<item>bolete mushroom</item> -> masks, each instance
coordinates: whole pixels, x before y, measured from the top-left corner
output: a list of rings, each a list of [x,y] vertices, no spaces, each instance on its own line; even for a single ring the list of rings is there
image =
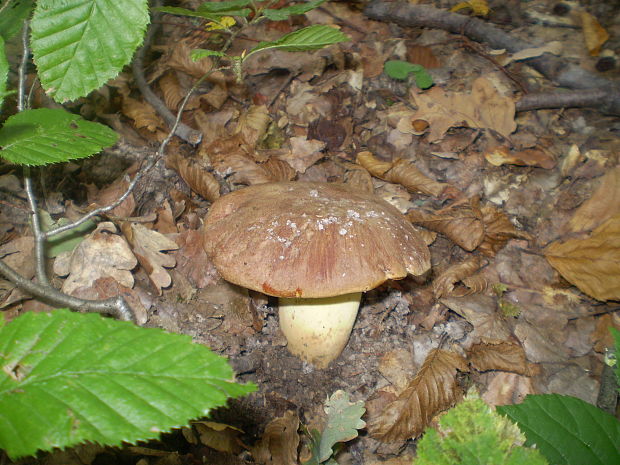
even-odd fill
[[[249,186],[222,197],[214,202],[205,220],[205,249],[223,278],[235,284],[279,298],[279,315],[281,328],[287,339],[290,352],[323,369],[342,352],[349,338],[357,313],[362,292],[375,288],[387,280],[405,278],[407,274],[420,275],[430,269],[430,252],[410,222],[394,207],[376,196],[356,191],[343,184],[299,182],[282,182]]]

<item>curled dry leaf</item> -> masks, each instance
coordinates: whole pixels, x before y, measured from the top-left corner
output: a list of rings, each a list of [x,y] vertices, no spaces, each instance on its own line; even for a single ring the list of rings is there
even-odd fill
[[[235,184],[251,185],[268,183],[273,181],[271,175],[265,167],[257,163],[248,155],[238,152],[229,154],[225,156],[219,156],[212,158],[213,164],[218,173],[225,176]]]
[[[98,278],[111,277],[124,287],[133,288],[134,280],[131,271],[138,263],[135,257],[124,238],[116,234],[117,230],[112,222],[101,222],[92,233],[76,246],[72,252],[67,252],[58,256],[54,263],[54,272],[60,276],[69,276],[63,284],[62,291],[71,295],[76,289],[84,287],[91,287]]]
[[[177,263],[176,270],[188,279],[192,285],[199,289],[204,288],[217,282],[219,278],[219,274],[205,252],[203,245],[203,233],[198,230],[188,230],[178,234],[175,238],[175,241],[179,247],[177,251],[171,251],[171,255],[175,257]]]
[[[552,169],[556,166],[557,162],[554,156],[550,153],[542,149],[527,149],[513,153],[508,147],[502,146],[490,149],[483,154],[487,161],[494,166],[500,166],[506,164],[510,164],[520,166],[529,166],[540,167],[546,169]]]
[[[481,284],[476,280],[469,283],[476,285],[476,288],[470,288],[466,290],[455,291],[455,285],[459,282],[465,283],[465,279],[473,276],[481,268],[481,259],[477,256],[472,256],[463,262],[451,266],[444,271],[433,281],[432,286],[434,295],[438,299],[444,296],[459,296],[471,294],[477,292],[481,292],[477,288]]]
[[[492,205],[488,205],[481,208],[482,222],[484,226],[484,236],[482,241],[478,248],[479,251],[488,256],[494,256],[499,250],[503,248],[510,239],[519,239],[532,240],[531,235],[523,231],[517,230],[508,217],[501,211]]]
[[[260,165],[266,171],[273,182],[287,181],[291,181],[295,178],[297,174],[295,170],[286,162],[277,158],[273,157]]]
[[[196,38],[188,36],[176,42],[159,61],[157,67],[163,69],[174,69],[190,75],[196,78],[200,78],[207,73],[213,68],[213,62],[208,56],[198,61],[193,61],[190,56],[192,50],[199,46],[195,44]]]
[[[324,156],[323,151],[325,147],[325,142],[313,139],[309,140],[305,137],[290,137],[291,151],[287,154],[278,157],[285,161],[299,173],[305,173],[308,168],[313,165]]]
[[[505,97],[500,94],[490,80],[480,77],[473,82],[471,94],[447,93],[439,87],[434,87],[422,93],[416,93],[415,89],[411,89],[412,96],[418,109],[413,118],[415,120],[426,120],[430,126],[430,131],[428,137],[428,142],[437,142],[443,138],[447,130],[453,127],[467,126],[482,129],[486,128],[493,129],[504,137],[508,137],[517,127],[514,119],[515,111],[514,99],[510,97]]]
[[[608,171],[601,179],[598,186],[590,198],[583,203],[577,210],[569,222],[569,227],[572,232],[586,232],[592,230],[611,217],[620,213],[620,165]]]
[[[174,111],[178,109],[180,103],[185,96],[186,92],[182,89],[174,72],[168,72],[157,81],[162,93],[164,102],[167,108]]]
[[[569,239],[564,242],[559,241],[551,243],[544,251],[545,257],[554,268],[567,280],[576,286],[583,292],[598,300],[620,300],[620,214],[617,214],[606,221],[588,236],[580,238]]]
[[[122,112],[128,117],[134,120],[134,124],[137,129],[144,128],[151,132],[155,132],[158,128],[165,128],[166,125],[150,104],[128,97],[123,97]]]
[[[271,121],[267,107],[264,105],[251,105],[240,117],[234,134],[240,134],[248,147],[255,147],[258,141],[264,136]]]
[[[139,224],[124,222],[121,227],[123,233],[132,247],[134,253],[141,265],[146,271],[152,283],[155,287],[161,296],[162,289],[171,285],[171,278],[165,268],[171,268],[176,265],[176,261],[173,256],[163,253],[163,251],[175,250],[179,248],[177,244],[159,232],[147,229],[144,225]]]
[[[185,157],[178,153],[172,153],[166,159],[166,163],[168,167],[176,170],[180,177],[185,181],[192,191],[196,192],[205,199],[211,202],[220,197],[220,185],[216,178],[208,171],[204,163],[197,158]]]
[[[374,176],[386,181],[403,185],[408,190],[412,192],[420,192],[427,195],[438,196],[450,185],[435,181],[423,174],[414,164],[411,160],[399,159],[392,162],[385,162],[378,159],[370,152],[364,151],[357,154],[357,162],[367,170]]]
[[[283,416],[270,421],[265,428],[263,435],[259,442],[252,449],[252,457],[259,463],[265,465],[297,465],[297,451],[300,441],[298,431],[300,422],[297,413],[293,411],[287,411]]]
[[[344,176],[343,174],[344,183],[353,187],[362,192],[370,193],[374,193],[374,187],[370,173],[363,167],[359,165],[351,163],[344,163],[345,171]]]
[[[412,210],[406,215],[412,223],[417,224],[426,228],[443,234],[465,250],[471,251],[477,248],[481,243],[484,237],[485,231],[481,212],[477,205],[477,201],[471,200],[466,203],[454,204],[438,212],[429,212],[421,210]]]
[[[494,370],[511,372],[527,376],[531,376],[531,370],[524,351],[521,345],[505,341],[495,340],[474,344],[468,351],[468,360],[475,369],[482,372]]]
[[[89,202],[93,208],[103,207],[112,204],[122,196],[126,191],[129,185],[129,180],[125,177],[121,177],[106,187],[92,194],[90,190],[88,192]],[[108,215],[115,216],[121,218],[126,218],[131,216],[135,209],[135,200],[132,192],[121,204],[109,212]]]
[[[439,349],[435,349],[429,353],[417,375],[411,380],[406,389],[377,416],[369,419],[368,430],[373,437],[383,442],[392,442],[405,440],[419,436],[424,430],[434,416],[454,405],[463,393],[456,381],[456,371],[468,372],[467,364],[461,356],[455,353]]]
[[[243,431],[233,426],[221,423],[210,421],[196,421],[191,423],[199,435],[200,443],[213,449],[230,454],[237,454],[241,452],[240,437],[243,433]]]

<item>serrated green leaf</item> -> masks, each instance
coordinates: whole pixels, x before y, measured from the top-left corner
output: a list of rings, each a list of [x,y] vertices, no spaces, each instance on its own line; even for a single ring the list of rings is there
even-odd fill
[[[528,395],[522,404],[497,407],[498,411],[515,421],[526,436],[528,445],[535,445],[550,463],[560,465],[606,465],[620,462],[620,421],[600,409],[577,398],[555,394]]]
[[[118,74],[124,66],[129,63],[136,49],[142,42],[145,31],[149,21],[148,0],[125,0],[121,2],[114,0],[38,0],[31,24],[32,33],[31,45],[40,80],[46,92],[58,102],[62,102],[84,96]]]
[[[4,98],[7,94],[7,90],[6,86],[8,75],[9,67],[8,62],[6,56],[4,44],[4,39],[0,35],[0,113]]]
[[[203,58],[212,56],[221,57],[225,57],[226,55],[225,53],[218,51],[203,49],[195,49],[190,52],[190,56],[193,61],[198,61]]]
[[[208,13],[210,12],[201,12],[187,9],[179,7],[157,7],[153,9],[156,11],[177,15],[196,17],[204,19],[211,21],[219,21],[223,15]]]
[[[350,39],[344,34],[336,29],[326,25],[313,25],[285,35],[272,42],[261,42],[246,55],[248,56],[259,51],[275,49],[291,52],[296,52],[320,49],[333,44],[340,42],[348,41]]]
[[[250,9],[243,9],[243,7],[251,4],[253,0],[229,0],[231,1],[213,2],[206,2],[201,4],[196,10],[202,12],[215,13],[224,15],[228,15],[245,16],[232,13],[231,11],[247,11],[249,15]]]
[[[97,223],[91,219],[72,229],[55,235],[46,241],[45,253],[48,258],[54,258],[64,252],[71,252],[78,244],[84,240],[85,236],[95,228]],[[40,213],[41,226],[44,231],[48,231],[57,227],[70,223],[69,219],[61,218],[55,222],[47,211],[43,210]]]
[[[280,21],[288,19],[290,16],[304,14],[309,11],[316,8],[327,0],[312,0],[304,3],[300,3],[286,7],[278,9],[265,9],[262,14],[269,19],[273,21]]]
[[[21,112],[8,118],[5,124],[0,130],[0,157],[16,164],[38,166],[75,159],[88,157],[115,143],[118,136],[115,132],[106,126],[85,120],[78,116],[59,109],[35,109]]]
[[[225,404],[227,398],[241,396],[254,390],[255,386],[234,384],[232,371],[224,359],[203,346],[192,343],[189,336],[167,333],[158,329],[137,327],[131,323],[103,318],[96,314],[80,314],[64,310],[57,310],[50,313],[27,312],[0,330],[0,446],[13,458],[32,454],[39,450],[68,447],[85,441],[110,445],[117,445],[155,438],[162,432],[184,425],[191,419],[207,415],[211,409]]]
[[[327,415],[327,424],[321,435],[319,451],[319,462],[322,463],[329,459],[333,454],[332,448],[335,444],[348,441],[354,439],[358,434],[358,429],[364,428],[366,424],[361,418],[365,411],[364,402],[360,401],[353,403],[349,402],[349,394],[339,389],[329,398],[326,404],[325,411]]]
[[[25,20],[29,17],[34,5],[34,0],[6,0],[0,4],[0,35],[6,41],[22,30]]]

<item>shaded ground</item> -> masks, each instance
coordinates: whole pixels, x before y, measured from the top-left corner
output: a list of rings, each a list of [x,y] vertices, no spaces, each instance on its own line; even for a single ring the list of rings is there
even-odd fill
[[[430,350],[440,346],[464,355],[477,342],[512,343],[528,361],[522,366],[510,358],[502,368],[473,370],[458,385],[476,385],[489,404],[517,403],[528,393],[562,392],[596,404],[609,325],[619,327],[617,295],[596,300],[586,282],[561,276],[545,256],[545,247],[555,240],[586,236],[620,212],[619,119],[586,109],[542,110],[514,113],[513,101],[525,88],[532,92],[552,90],[553,85],[522,63],[499,66],[500,53],[438,29],[406,28],[368,20],[355,3],[335,2],[287,23],[265,23],[245,31],[233,44],[231,53],[310,23],[338,24],[352,41],[314,53],[264,55],[248,64],[246,83],[239,85],[228,75],[218,76],[193,99],[183,121],[203,132],[203,142],[196,148],[179,141],[135,194],[132,206],[114,213],[118,217],[141,216],[139,222],[175,241],[180,250],[168,252],[177,262],[161,266],[172,277],[172,285],[148,277],[143,263],[134,270],[134,296],[145,324],[183,333],[227,356],[242,382],[253,381],[260,390],[214,414],[214,420],[244,429],[234,447],[215,440],[226,452],[214,453],[199,436],[176,434],[149,447],[173,452],[159,457],[141,449],[42,458],[43,463],[201,463],[255,463],[250,446],[262,437],[266,424],[292,410],[310,426],[321,425],[324,399],[340,388],[357,400],[369,401],[369,423],[417,374]],[[254,183],[286,179],[371,184],[376,193],[406,212],[413,209],[465,219],[441,230],[430,246],[434,268],[427,276],[390,283],[366,294],[350,341],[342,355],[327,370],[317,370],[289,354],[278,328],[276,308],[264,296],[236,289],[220,281],[200,246],[200,224],[208,207],[205,172],[213,173],[222,193]],[[46,180],[46,208],[55,215],[70,216],[77,205],[99,202],[124,190],[120,176],[147,146],[161,140],[166,128],[137,92],[130,75],[123,75],[101,92],[76,104],[74,109],[109,123],[125,137],[118,148],[80,166],[57,167]],[[187,61],[188,49],[215,47],[221,38],[184,19],[165,16],[145,73],[168,107],[174,108],[195,77],[211,65]],[[523,40],[562,43],[561,57],[610,80],[618,77],[617,66],[601,73],[583,45],[580,28],[567,25],[556,4],[536,0],[513,10],[497,1],[488,20]],[[439,89],[464,100],[438,113],[424,97],[431,95],[381,73],[387,59],[406,59],[428,66]],[[379,442],[364,431],[339,456],[339,464],[410,463],[413,441]],[[385,162],[408,159],[440,189],[435,196],[418,187],[406,189],[408,176],[387,183],[352,162],[362,150]],[[592,2],[588,9],[612,35],[604,47],[612,53],[619,49],[618,24],[609,6]],[[2,206],[3,233],[15,227],[11,240],[24,234],[26,222]],[[42,306],[13,296],[4,306],[8,317]],[[453,112],[469,110],[474,105],[481,124],[464,128]],[[9,173],[0,178],[4,191],[20,204],[20,187]],[[618,267],[604,264],[595,281],[620,280]],[[510,220],[496,231],[478,209],[487,207],[490,217]],[[467,251],[462,247],[480,226],[485,239]],[[570,221],[586,200],[592,198],[599,205],[582,210],[578,229]],[[475,264],[460,274],[450,267],[473,260]],[[471,92],[476,82],[489,92],[473,99]],[[578,267],[583,276],[593,272],[586,265]]]

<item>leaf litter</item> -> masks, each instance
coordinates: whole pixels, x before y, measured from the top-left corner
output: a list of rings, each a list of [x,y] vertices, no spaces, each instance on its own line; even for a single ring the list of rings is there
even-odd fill
[[[618,144],[607,135],[616,120],[579,109],[514,112],[519,92],[512,78],[540,86],[541,78],[520,62],[505,65],[504,72],[445,32],[431,29],[401,38],[384,23],[372,22],[352,6],[333,1],[299,18],[299,22],[337,24],[353,41],[324,50],[293,55],[281,52],[252,56],[244,86],[225,73],[216,74],[191,100],[182,122],[201,130],[204,139],[198,149],[178,143],[166,157],[166,170],[111,214],[114,221],[158,212],[150,221],[125,223],[122,236],[111,223],[103,223],[55,265],[61,289],[93,299],[123,294],[143,322],[185,332],[230,358],[241,381],[252,380],[262,387],[259,394],[234,406],[237,416],[217,412],[214,422],[249,432],[241,438],[233,433],[208,441],[205,427],[194,428],[192,454],[230,441],[236,444],[212,457],[249,454],[259,463],[299,463],[299,445],[306,439],[301,424],[325,422],[324,400],[340,389],[349,393],[353,402],[367,401],[366,428],[375,439],[365,436],[352,440],[338,458],[344,463],[411,463],[411,438],[419,436],[435,416],[458,400],[463,391],[458,373],[469,372],[487,402],[497,405],[522,401],[526,393],[568,392],[594,403],[604,349],[609,347],[608,327],[620,325],[613,310],[618,294]],[[371,191],[395,204],[424,234],[432,250],[433,272],[420,280],[406,279],[367,293],[349,344],[334,365],[321,373],[286,353],[273,302],[263,296],[240,293],[221,283],[202,247],[200,226],[211,200],[243,186],[285,179],[346,182],[365,192]],[[164,25],[158,52],[147,70],[149,82],[172,112],[194,80],[214,66],[211,57],[195,62],[188,57],[192,48],[216,47],[218,35],[183,21]],[[109,83],[98,95],[108,102],[94,102],[94,95],[77,104],[113,123],[129,142],[157,143],[167,128],[154,109],[141,98],[131,77],[124,75]],[[587,64],[605,36],[585,13],[580,15],[588,45],[579,44],[562,28],[524,27],[543,43],[562,42],[553,52],[578,55]],[[49,192],[81,204],[104,205],[119,195],[128,183],[124,173],[119,173],[91,188],[87,199],[75,192],[89,179],[80,174],[72,191],[60,182],[48,185]],[[384,62],[395,57],[432,68],[436,85],[424,92],[390,80],[382,72]],[[253,27],[232,42],[238,52],[281,33],[271,21]],[[12,244],[16,233],[0,246],[16,248],[12,260],[29,251],[29,246]],[[21,311],[21,300],[4,298],[8,309]],[[437,349],[440,338],[449,337],[452,350]],[[245,427],[240,425],[241,412],[255,412]],[[0,223],[0,231],[14,231],[16,226]],[[528,15],[543,4],[537,1],[527,7]],[[290,32],[298,27],[288,22],[279,26]],[[383,449],[377,439],[397,442]],[[24,227],[16,229],[26,241]],[[97,452],[82,463],[92,463]]]

